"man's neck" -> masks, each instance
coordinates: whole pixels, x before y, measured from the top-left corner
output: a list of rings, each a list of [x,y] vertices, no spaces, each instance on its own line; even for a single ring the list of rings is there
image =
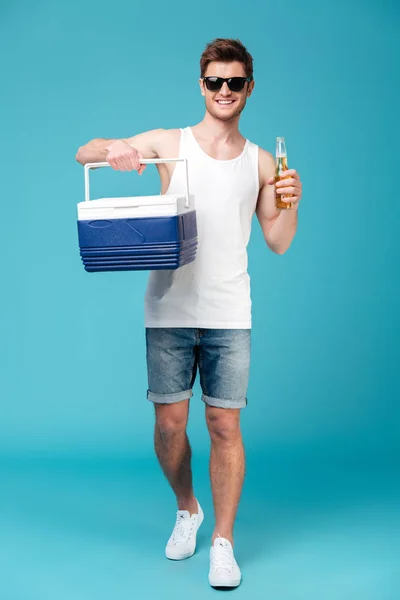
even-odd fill
[[[224,121],[214,118],[210,113],[206,112],[204,119],[194,128],[196,132],[200,134],[202,137],[212,141],[224,143],[232,143],[242,138],[242,137],[238,129],[239,120],[239,116],[231,121]]]

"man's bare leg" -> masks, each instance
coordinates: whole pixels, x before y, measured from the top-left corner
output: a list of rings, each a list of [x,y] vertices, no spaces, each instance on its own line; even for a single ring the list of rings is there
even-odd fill
[[[244,480],[245,468],[245,457],[240,426],[240,409],[228,409],[218,408],[206,405],[206,418],[211,440],[210,471],[215,517],[215,527],[212,538],[212,544],[218,535],[229,540],[233,544],[233,529]]]
[[[155,430],[155,451],[163,471],[171,486],[176,496],[179,510],[188,510],[192,515],[198,512],[197,502],[193,490],[191,464],[191,448],[186,431],[189,409],[189,400],[169,404],[155,404],[156,417]]]

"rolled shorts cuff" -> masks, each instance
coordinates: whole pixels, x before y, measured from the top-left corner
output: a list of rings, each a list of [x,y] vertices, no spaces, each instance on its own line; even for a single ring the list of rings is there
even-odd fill
[[[166,404],[170,404],[182,401],[191,398],[193,394],[192,390],[188,390],[172,394],[158,394],[151,392],[149,389],[147,392],[147,399],[152,402],[157,403]]]
[[[202,400],[208,405],[220,408],[230,408],[234,409],[243,408],[247,406],[247,398],[237,399],[238,400],[232,399],[222,399],[210,397],[204,394],[203,393]]]

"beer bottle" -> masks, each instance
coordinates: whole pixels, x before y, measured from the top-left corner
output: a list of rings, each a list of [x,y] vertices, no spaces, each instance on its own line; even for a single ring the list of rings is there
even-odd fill
[[[276,160],[275,179],[275,183],[283,179],[291,178],[289,177],[291,176],[281,177],[282,172],[288,169],[286,147],[284,137],[276,137]],[[275,200],[276,208],[281,209],[288,209],[292,208],[293,204],[289,202],[284,202],[282,198],[288,198],[292,197],[292,194],[285,195],[279,194],[278,195],[275,190]]]

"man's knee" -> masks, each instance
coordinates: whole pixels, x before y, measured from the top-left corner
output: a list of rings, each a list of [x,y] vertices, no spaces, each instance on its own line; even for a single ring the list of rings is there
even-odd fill
[[[188,412],[189,400],[188,400],[170,404],[155,404],[156,426],[162,438],[167,439],[183,433],[186,431],[188,419]]]
[[[240,409],[223,409],[210,406],[206,406],[206,417],[207,425],[210,435],[212,441],[219,442],[236,442],[241,437],[240,424]]]

